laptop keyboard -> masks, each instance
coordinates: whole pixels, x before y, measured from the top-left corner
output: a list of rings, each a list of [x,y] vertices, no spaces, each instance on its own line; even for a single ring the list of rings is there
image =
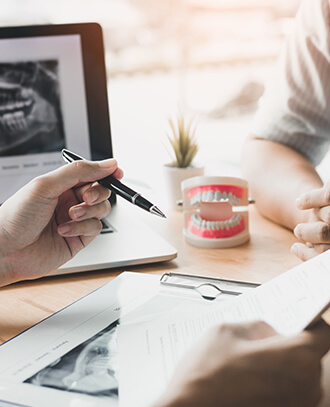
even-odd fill
[[[101,219],[102,227],[101,233],[111,233],[115,232],[115,228],[106,220],[105,219]]]

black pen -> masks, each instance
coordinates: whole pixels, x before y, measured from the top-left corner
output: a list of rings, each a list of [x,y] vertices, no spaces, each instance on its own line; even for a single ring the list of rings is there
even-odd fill
[[[161,217],[166,218],[165,214],[160,211],[156,206],[144,198],[138,193],[133,190],[122,183],[113,176],[110,175],[97,181],[100,184],[133,204],[138,206],[143,209],[153,214],[157,215]],[[62,157],[65,162],[70,163],[80,160],[84,160],[84,158],[66,149],[62,149],[61,153]]]

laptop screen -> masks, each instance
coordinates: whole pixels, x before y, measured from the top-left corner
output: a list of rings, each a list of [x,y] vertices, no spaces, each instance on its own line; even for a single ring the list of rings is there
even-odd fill
[[[89,159],[100,159],[112,156],[102,34],[101,29],[96,23],[21,27],[0,28],[0,204],[33,178],[63,165],[60,152],[62,148],[67,148]]]

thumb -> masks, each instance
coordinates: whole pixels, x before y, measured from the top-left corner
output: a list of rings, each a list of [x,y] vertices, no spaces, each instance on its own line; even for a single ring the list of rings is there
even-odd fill
[[[94,182],[109,175],[113,174],[118,178],[122,178],[122,171],[118,169],[117,162],[115,159],[107,159],[107,160],[96,162],[86,161],[88,160],[78,161],[64,165],[61,167],[37,178],[37,186],[41,194],[50,199],[56,198],[66,191],[78,185]]]
[[[288,346],[289,341],[294,346],[300,345],[306,347],[310,349],[321,359],[328,351],[330,347],[330,326],[326,324],[322,319],[317,322],[310,327],[309,327],[299,334],[295,336],[290,337],[286,337],[284,342],[284,346]]]
[[[325,323],[323,319],[319,321],[312,326],[304,331],[301,334],[311,347],[322,357],[327,353],[330,348],[330,326]]]

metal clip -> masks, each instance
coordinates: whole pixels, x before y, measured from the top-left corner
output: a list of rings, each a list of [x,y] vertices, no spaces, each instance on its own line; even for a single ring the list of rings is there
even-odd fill
[[[214,300],[220,295],[224,294],[237,296],[250,289],[258,287],[259,284],[234,280],[223,279],[214,277],[209,277],[189,274],[166,272],[161,276],[160,281],[161,285],[186,289],[195,290],[205,299],[210,300]]]

